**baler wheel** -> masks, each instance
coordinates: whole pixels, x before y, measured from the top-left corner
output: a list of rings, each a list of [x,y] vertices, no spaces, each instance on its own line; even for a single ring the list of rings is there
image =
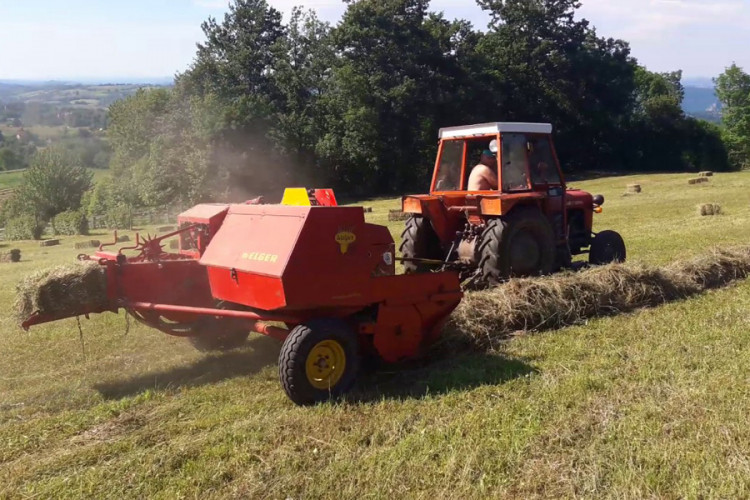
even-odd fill
[[[618,232],[606,230],[597,234],[594,238],[590,247],[589,254],[589,262],[593,265],[601,265],[616,262],[624,262],[626,258],[626,248],[623,239]]]
[[[403,257],[415,259],[420,259],[443,260],[442,251],[438,237],[432,227],[430,220],[424,217],[412,215],[406,222],[404,230],[401,235],[402,241],[399,248]],[[422,273],[431,271],[431,266],[412,262],[405,262],[404,267],[405,273]]]
[[[528,208],[520,208],[515,210],[507,217],[490,220],[483,233],[479,247],[479,265],[484,280],[487,284],[494,285],[512,276],[526,276],[548,274],[552,271],[557,257],[553,231],[549,222],[538,209]]]
[[[279,359],[279,372],[281,384],[289,398],[298,405],[309,405],[339,397],[352,388],[359,370],[359,349],[357,336],[343,321],[335,319],[318,319],[296,326],[290,333],[282,347]]]

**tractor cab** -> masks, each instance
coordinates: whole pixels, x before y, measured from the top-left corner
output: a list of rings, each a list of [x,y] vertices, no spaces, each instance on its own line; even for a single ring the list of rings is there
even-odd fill
[[[403,212],[410,215],[406,223],[401,249],[408,273],[434,269],[436,261],[448,265],[460,265],[491,283],[513,276],[544,274],[571,265],[573,255],[589,252],[590,262],[601,263],[624,260],[626,247],[617,233],[605,231],[597,235],[592,232],[593,214],[602,210],[603,198],[580,190],[567,188],[552,140],[552,125],[545,123],[520,123],[497,122],[440,129],[438,150],[429,194],[404,196],[402,203]]]
[[[551,139],[552,126],[548,124],[522,123],[496,123],[463,127],[454,127],[441,129],[439,134],[440,142],[430,193],[444,193],[458,191],[478,192],[470,188],[469,182],[472,170],[482,162],[482,156],[489,152],[494,156],[495,164],[491,166],[495,172],[498,182],[491,191],[510,193],[537,190],[545,190],[550,185],[564,187],[564,183]]]

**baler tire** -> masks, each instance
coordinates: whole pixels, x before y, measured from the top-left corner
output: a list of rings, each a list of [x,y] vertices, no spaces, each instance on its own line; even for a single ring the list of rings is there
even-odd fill
[[[360,363],[358,338],[345,322],[337,319],[317,319],[296,326],[289,334],[282,347],[279,358],[279,375],[282,386],[288,397],[297,405],[310,405],[340,397],[351,389],[357,378]],[[343,356],[344,365],[341,373],[334,382],[327,387],[315,387],[308,376],[309,356],[322,345],[329,346],[333,343]],[[320,380],[318,384],[325,384],[326,380]],[[337,367],[333,366],[334,374]]]
[[[554,240],[554,235],[550,223],[538,209],[522,208],[516,210],[507,217],[491,219],[483,232],[478,250],[479,258],[479,265],[484,283],[491,285],[495,285],[512,276],[526,276],[552,273],[557,257],[557,250]],[[513,269],[511,254],[511,245],[513,238],[524,233],[530,234],[537,246],[539,256],[533,270],[525,270],[518,272]]]
[[[421,216],[413,215],[406,220],[405,227],[401,235],[402,240],[399,249],[403,258],[416,258],[442,260],[443,258],[440,242],[429,220]],[[404,272],[408,274],[411,273],[423,273],[432,271],[432,267],[428,265],[412,262],[404,262]]]
[[[624,262],[626,258],[626,249],[624,241],[620,234],[614,231],[606,230],[596,234],[592,241],[589,252],[589,263],[592,265],[602,265],[617,262]]]
[[[205,334],[188,337],[189,342],[199,351],[204,352],[229,351],[240,347],[245,344],[249,335],[249,331],[235,331],[230,333],[216,334],[205,333]]]

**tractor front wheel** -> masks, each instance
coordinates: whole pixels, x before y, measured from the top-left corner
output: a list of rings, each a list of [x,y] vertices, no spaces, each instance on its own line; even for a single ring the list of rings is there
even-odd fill
[[[490,220],[483,233],[479,247],[479,265],[484,281],[491,286],[512,276],[528,276],[551,273],[556,261],[556,249],[553,232],[550,223],[539,210],[528,208],[517,209],[507,217]]]
[[[279,359],[279,373],[281,383],[288,397],[298,405],[309,405],[339,397],[351,389],[356,379],[359,369],[359,348],[357,335],[343,321],[335,319],[323,319],[310,321],[293,328],[282,347]]]
[[[623,239],[619,233],[610,230],[606,230],[596,234],[591,244],[589,252],[589,263],[593,265],[601,265],[616,262],[624,262],[626,258],[626,248]]]
[[[407,219],[404,230],[402,233],[402,241],[400,247],[402,257],[409,259],[420,259],[443,260],[442,252],[440,242],[428,218],[414,215]],[[416,262],[407,262],[404,262],[405,273],[418,273],[429,272],[433,266]]]

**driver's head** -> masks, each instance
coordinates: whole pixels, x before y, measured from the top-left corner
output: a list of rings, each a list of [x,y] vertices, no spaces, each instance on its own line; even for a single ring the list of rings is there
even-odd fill
[[[482,153],[480,162],[485,165],[488,166],[494,166],[496,163],[497,159],[494,153],[488,149],[487,149],[482,152]]]

